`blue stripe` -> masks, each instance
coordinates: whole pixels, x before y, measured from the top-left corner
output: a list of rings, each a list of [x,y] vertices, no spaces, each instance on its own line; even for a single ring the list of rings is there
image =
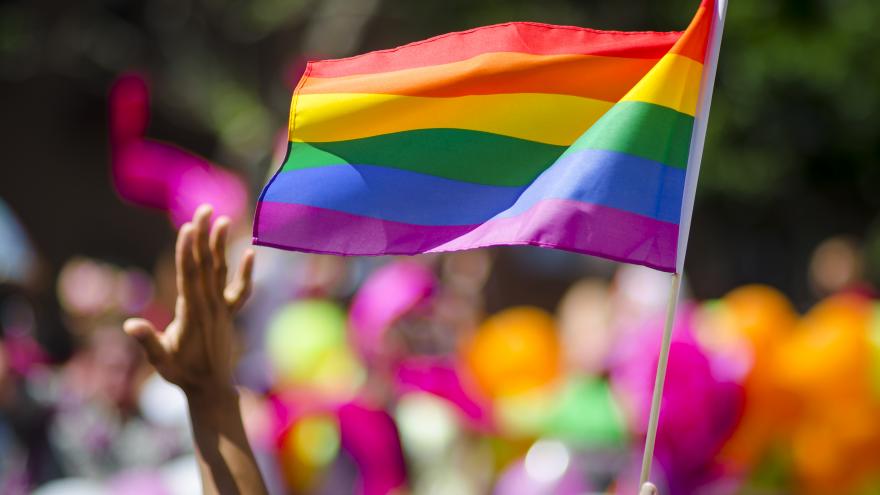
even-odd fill
[[[529,185],[522,187],[495,186],[456,181],[409,171],[370,165],[338,165],[286,171],[279,174],[266,191],[263,200],[275,202],[313,206],[392,221],[423,225],[474,225],[491,219],[513,216],[524,212],[543,199],[569,199],[610,207],[671,223],[678,223],[684,184],[685,170],[631,155],[610,151],[586,149],[564,155]]]

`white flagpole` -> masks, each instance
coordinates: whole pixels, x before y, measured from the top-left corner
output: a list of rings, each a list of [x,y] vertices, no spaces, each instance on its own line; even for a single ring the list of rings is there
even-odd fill
[[[677,246],[676,273],[682,274],[687,247],[697,184],[703,152],[708,121],[713,93],[722,36],[727,7],[727,0],[716,0],[712,23],[705,67],[702,76],[700,90],[700,98],[697,106],[686,172],[679,227],[679,237]]]
[[[702,75],[699,100],[694,122],[686,174],[679,226],[679,235],[677,249],[676,269],[671,278],[671,287],[654,386],[639,485],[643,486],[649,481],[657,430],[663,389],[665,381],[673,325],[674,323],[684,262],[687,246],[696,190],[708,121],[727,6],[727,0],[716,0],[714,8],[705,68]]]
[[[671,278],[671,285],[664,328],[653,390],[651,407],[644,451],[643,455],[640,479],[640,485],[644,484],[649,480],[658,425],[659,413],[664,385],[669,354],[672,330],[678,302],[681,277],[679,273],[674,273]]]

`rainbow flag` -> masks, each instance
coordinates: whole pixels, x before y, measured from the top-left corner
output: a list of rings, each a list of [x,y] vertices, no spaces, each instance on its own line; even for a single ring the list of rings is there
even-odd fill
[[[618,32],[524,22],[513,22],[447,34],[400,47],[343,59],[310,62],[295,91],[290,111],[288,152],[282,166],[264,189],[256,211],[254,243],[292,250],[343,255],[407,255],[505,245],[532,245],[578,252],[675,272],[689,154],[712,21],[712,1],[704,0],[686,32]]]

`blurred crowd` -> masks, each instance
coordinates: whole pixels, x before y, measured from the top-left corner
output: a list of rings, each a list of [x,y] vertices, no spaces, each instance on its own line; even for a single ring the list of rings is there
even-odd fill
[[[253,189],[263,178],[276,125],[284,151],[289,95],[308,57],[343,56],[474,26],[519,19],[619,29],[667,29],[685,24],[697,2],[657,2],[374,0],[276,1],[103,0],[92,2],[0,2],[0,82],[5,88],[0,205],[0,494],[192,495],[200,488],[184,396],[157,376],[120,327],[126,316],[142,316],[161,326],[170,321],[176,295],[170,244],[154,264],[129,265],[137,244],[156,231],[108,214],[107,164],[115,192],[129,202],[168,212],[170,233],[204,200],[236,219],[234,261],[248,243]],[[555,495],[635,492],[670,277],[638,267],[585,264],[585,257],[534,249],[504,249],[407,258],[336,258],[258,249],[255,292],[240,318],[238,379],[247,430],[272,494]],[[699,301],[684,291],[675,328],[653,470],[662,494],[769,494],[880,495],[880,305],[863,272],[880,280],[880,203],[876,145],[880,119],[876,51],[880,13],[876,0],[740,0],[729,13],[689,258],[696,284],[723,298]],[[91,223],[115,232],[114,243],[96,252],[129,249],[100,259],[81,256]],[[150,135],[175,136],[231,166],[226,169]],[[157,123],[151,124],[149,88],[133,67],[157,81]],[[831,232],[857,233],[865,238],[865,252],[849,237],[814,243]],[[731,286],[758,277],[785,286],[785,294],[769,286]],[[498,284],[519,285],[516,298],[499,297]],[[548,289],[547,279],[570,286],[562,299]],[[4,198],[30,220],[23,226]],[[34,245],[27,233],[40,231],[43,245]],[[100,105],[111,80],[106,110]]]
[[[669,285],[669,275],[633,266],[619,266],[612,276],[588,276],[572,284],[553,312],[531,306],[514,306],[486,314],[486,282],[492,276],[498,251],[484,250],[404,258],[346,258],[284,252],[259,248],[254,293],[240,318],[239,373],[246,430],[273,493],[342,495],[422,494],[571,495],[595,493],[635,493]],[[768,286],[743,286],[712,302],[683,299],[676,319],[655,455],[655,475],[664,494],[867,494],[880,492],[880,306],[860,276],[860,255],[854,241],[835,237],[817,248],[809,272],[820,302],[800,315],[782,293]],[[152,273],[103,260],[74,257],[48,282],[37,251],[10,210],[2,206],[0,228],[0,493],[180,495],[199,491],[184,396],[160,379],[120,329],[125,317],[138,314],[162,326],[170,320],[176,295],[171,251],[160,257]],[[239,221],[232,258],[249,244],[247,221]],[[539,265],[541,250],[525,250],[521,262]],[[46,331],[54,313],[61,330]]]

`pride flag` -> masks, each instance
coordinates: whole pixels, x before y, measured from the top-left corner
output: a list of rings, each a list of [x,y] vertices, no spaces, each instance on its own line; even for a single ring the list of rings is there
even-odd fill
[[[578,252],[675,272],[689,154],[712,21],[712,1],[704,0],[686,32],[616,32],[517,21],[444,35],[392,49],[372,52],[350,58],[310,62],[294,93],[290,113],[288,152],[283,165],[262,192],[255,219],[254,243],[309,252],[348,255],[410,254],[468,249],[496,245],[532,245]]]

